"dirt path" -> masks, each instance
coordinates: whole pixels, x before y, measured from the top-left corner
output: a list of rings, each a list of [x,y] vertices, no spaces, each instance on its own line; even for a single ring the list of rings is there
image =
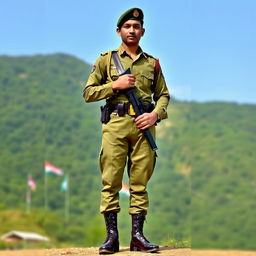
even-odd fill
[[[113,254],[116,256],[120,255],[127,256],[148,256],[152,255],[171,256],[191,256],[191,250],[189,249],[179,249],[161,248],[161,253],[157,254],[152,254],[141,252],[130,252],[129,248],[121,248],[120,252]],[[59,249],[53,250],[55,249],[48,250],[45,256],[94,256],[99,255],[98,252],[98,248],[74,248],[70,249]]]
[[[192,250],[192,256],[256,256],[256,251],[246,251],[228,250],[196,250]]]
[[[113,255],[118,256],[118,255],[133,256],[148,256],[152,255],[167,256],[256,256],[256,251],[252,252],[246,251],[239,251],[231,250],[233,251],[217,250],[200,250],[180,249],[174,249],[166,247],[162,247],[159,254],[152,254],[140,252],[130,252],[128,248],[122,248],[120,252]],[[98,255],[98,248],[70,248],[66,249],[59,249],[37,250],[30,250],[8,251],[0,251],[0,256],[94,256]]]

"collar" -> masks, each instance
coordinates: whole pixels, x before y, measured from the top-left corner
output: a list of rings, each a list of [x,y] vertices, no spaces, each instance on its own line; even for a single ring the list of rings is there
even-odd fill
[[[117,50],[121,57],[122,56],[129,55],[126,51],[122,45],[117,49]],[[144,52],[143,51],[141,47],[139,45],[137,52],[138,55],[142,55],[144,58],[148,58],[147,54]]]

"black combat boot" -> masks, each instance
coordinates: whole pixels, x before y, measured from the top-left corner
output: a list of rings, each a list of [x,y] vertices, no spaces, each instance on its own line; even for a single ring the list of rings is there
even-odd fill
[[[110,211],[105,213],[104,214],[105,221],[107,233],[107,237],[105,241],[101,246],[99,249],[99,254],[112,254],[119,251],[119,242],[117,224],[117,212]]]
[[[144,237],[143,232],[143,226],[145,218],[145,214],[144,212],[140,212],[142,213],[132,215],[132,237],[130,245],[130,251],[142,251],[150,253],[154,253],[159,251],[159,246],[157,245],[152,244]]]

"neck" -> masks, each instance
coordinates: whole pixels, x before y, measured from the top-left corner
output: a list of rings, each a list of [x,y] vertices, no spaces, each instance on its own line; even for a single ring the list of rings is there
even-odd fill
[[[137,54],[137,53],[139,46],[138,44],[134,45],[128,45],[123,42],[122,45],[126,52],[132,56],[136,56]]]

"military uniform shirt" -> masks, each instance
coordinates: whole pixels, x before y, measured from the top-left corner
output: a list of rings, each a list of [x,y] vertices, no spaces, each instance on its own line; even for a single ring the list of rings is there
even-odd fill
[[[146,53],[139,47],[138,54],[135,59],[132,59],[122,46],[115,51],[117,51],[122,65],[124,69],[130,68],[132,74],[136,75],[135,90],[137,96],[145,102],[150,103],[154,100],[156,104],[153,111],[157,113],[159,118],[163,119],[167,118],[167,107],[170,96],[160,67],[156,78],[154,77],[155,71],[156,59]],[[83,96],[86,102],[92,102],[104,99],[114,104],[120,102],[128,102],[128,99],[122,91],[115,92],[112,88],[113,81],[118,80],[118,71],[112,58],[111,57],[111,52],[106,52],[99,57],[94,65],[84,90]]]

